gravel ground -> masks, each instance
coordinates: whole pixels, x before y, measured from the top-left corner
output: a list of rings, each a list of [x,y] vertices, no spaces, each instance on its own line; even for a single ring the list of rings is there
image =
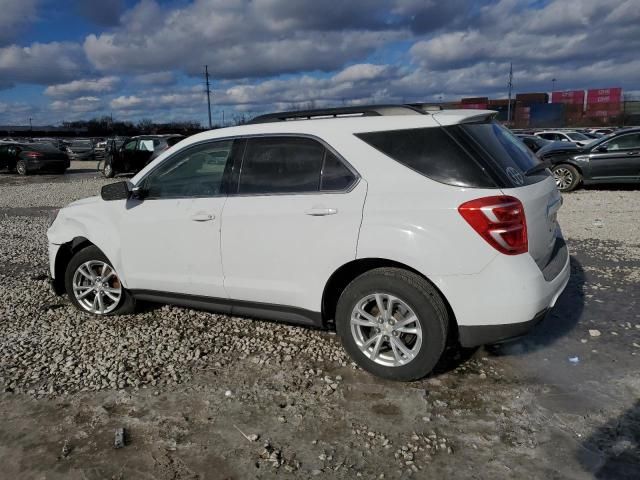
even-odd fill
[[[559,217],[572,252],[572,279],[553,312],[532,334],[518,342],[472,351],[450,350],[434,375],[419,382],[400,384],[377,379],[356,368],[344,354],[335,335],[330,332],[151,304],[133,316],[99,319],[77,312],[64,297],[54,297],[47,288],[46,228],[50,209],[98,192],[105,180],[77,169],[64,177],[42,176],[25,179],[0,174],[0,456],[6,478],[271,478],[284,475],[293,478],[640,478],[640,310],[638,304],[640,277],[640,191],[631,189],[586,189],[567,195]],[[124,426],[127,446],[114,450],[114,430]]]

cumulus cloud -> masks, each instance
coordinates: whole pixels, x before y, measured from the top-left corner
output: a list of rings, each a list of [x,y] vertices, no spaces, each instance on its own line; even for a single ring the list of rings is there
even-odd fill
[[[144,103],[143,99],[139,97],[134,95],[128,96],[120,96],[110,101],[111,108],[119,110],[125,110],[140,106]]]
[[[0,88],[6,88],[18,83],[31,83],[47,85],[68,81],[82,74],[86,67],[86,62],[79,45],[69,42],[52,42],[50,43],[34,43],[29,46],[21,47],[16,45],[0,48]]]
[[[367,56],[386,43],[407,37],[409,31],[385,26],[384,22],[370,19],[373,14],[364,13],[364,17],[374,24],[364,29],[363,12],[380,12],[374,0],[372,9],[367,9],[361,0],[348,7],[328,2],[305,1],[292,3],[273,0],[261,0],[253,2],[213,0],[198,0],[185,7],[167,11],[153,0],[143,0],[122,16],[122,25],[111,32],[87,35],[83,48],[92,64],[101,71],[121,71],[144,73],[173,69],[178,65],[189,75],[199,75],[207,63],[214,78],[263,77],[285,73],[316,70],[331,71],[342,67],[345,63]],[[337,23],[336,11],[343,12],[344,19]]]
[[[46,88],[44,94],[51,96],[65,96],[67,97],[90,93],[107,93],[113,91],[119,82],[119,78],[115,76],[109,76],[95,79],[88,79],[74,80],[70,82],[62,84],[52,85]]]
[[[36,11],[38,0],[0,0],[0,46],[10,43],[17,35],[24,26],[35,19]]]
[[[103,107],[102,101],[98,97],[92,96],[85,96],[70,100],[57,100],[52,102],[50,106],[52,110],[61,112],[80,113],[84,114],[85,113],[95,112]]]

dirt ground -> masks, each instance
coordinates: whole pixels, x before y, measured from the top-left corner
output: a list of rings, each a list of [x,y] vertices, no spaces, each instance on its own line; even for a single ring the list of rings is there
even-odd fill
[[[45,216],[58,200],[38,188],[69,188],[70,199],[77,188],[93,188],[91,168],[77,165],[64,177],[36,176],[23,179],[0,173],[0,255],[0,332],[0,426],[0,479],[221,479],[316,478],[640,479],[640,189],[592,188],[565,195],[559,219],[571,248],[572,279],[553,311],[529,336],[513,343],[467,351],[451,349],[432,377],[413,383],[395,383],[378,379],[354,367],[341,353],[337,337],[332,333],[173,308],[154,308],[130,318],[94,325],[62,300],[53,300],[46,291]],[[46,378],[47,342],[79,342],[84,328],[96,328],[105,339],[89,346],[92,355],[109,355],[130,348],[130,331],[137,332],[136,355],[146,355],[166,328],[155,328],[166,321],[176,322],[176,343],[195,348],[193,337],[205,336],[211,348],[170,364],[162,364],[157,379],[118,385],[81,383],[91,368],[58,372],[43,392],[29,380]],[[114,431],[124,426],[127,445],[114,449]],[[24,243],[23,255],[5,241],[10,238]],[[65,338],[48,336],[60,322]],[[23,350],[30,358],[15,358]],[[33,359],[39,370],[26,366]]]

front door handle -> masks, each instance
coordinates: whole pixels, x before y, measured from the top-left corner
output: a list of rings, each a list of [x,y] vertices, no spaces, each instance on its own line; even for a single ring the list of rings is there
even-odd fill
[[[191,216],[191,220],[194,221],[199,222],[203,222],[210,221],[215,219],[215,215],[203,212],[199,212]]]
[[[628,152],[627,155],[636,155],[640,152],[636,151],[630,151],[632,152]]]
[[[306,216],[307,215],[314,216],[322,216],[333,215],[337,213],[337,209],[331,208],[312,208],[310,209],[305,211]]]

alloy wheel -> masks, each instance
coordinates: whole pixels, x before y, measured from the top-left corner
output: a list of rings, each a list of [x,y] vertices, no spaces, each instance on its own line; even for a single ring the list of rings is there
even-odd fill
[[[385,293],[374,293],[359,300],[353,309],[350,320],[351,332],[356,344],[362,353],[372,361],[380,365],[392,367],[405,365],[412,361],[419,353],[422,343],[422,328],[415,313],[408,304],[398,297]]]
[[[553,171],[557,187],[561,190],[568,189],[573,182],[574,178],[572,172],[567,169],[568,168],[560,167]]]
[[[119,279],[114,269],[110,265],[105,262],[96,260],[91,260],[80,265],[74,273],[72,282],[73,294],[78,303],[88,312],[101,315],[107,314],[114,310],[119,304],[122,297],[122,287]]]

